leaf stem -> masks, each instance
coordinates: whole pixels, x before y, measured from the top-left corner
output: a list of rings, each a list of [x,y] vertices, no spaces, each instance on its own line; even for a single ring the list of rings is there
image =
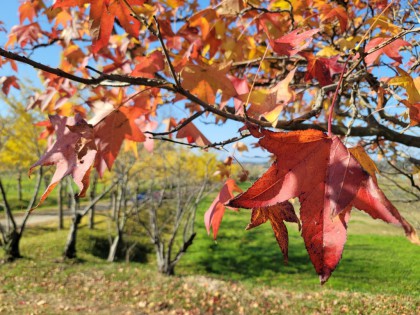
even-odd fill
[[[349,61],[349,58],[347,58],[340,76],[336,89],[333,97],[331,106],[330,107],[328,118],[328,136],[331,137],[332,137],[332,120],[334,109],[335,104],[340,90],[342,88],[344,75],[346,71],[347,65]]]

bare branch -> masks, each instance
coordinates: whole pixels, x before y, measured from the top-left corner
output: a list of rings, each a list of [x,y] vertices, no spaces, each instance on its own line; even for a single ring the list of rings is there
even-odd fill
[[[165,87],[165,89],[173,91],[172,84],[166,80],[160,79],[154,79],[113,74],[106,74],[102,73],[99,77],[89,79],[74,75],[58,68],[53,68],[43,64],[35,61],[24,56],[5,50],[0,47],[0,55],[7,58],[27,64],[37,69],[45,71],[49,73],[81,83],[88,85],[99,85],[105,82],[122,82],[127,83],[131,85],[143,85],[153,87]]]
[[[143,133],[150,134],[155,137],[158,136],[162,136],[171,134],[178,131],[194,120],[202,115],[206,111],[201,111],[197,112],[188,118],[171,130],[167,132],[162,132],[158,133],[147,131],[146,131]]]

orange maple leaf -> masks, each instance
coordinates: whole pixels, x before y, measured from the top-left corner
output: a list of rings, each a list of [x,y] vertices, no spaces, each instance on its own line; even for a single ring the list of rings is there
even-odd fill
[[[75,6],[82,6],[87,3],[91,4],[90,11],[90,18],[92,21],[90,28],[91,35],[93,38],[92,52],[97,53],[102,48],[108,46],[110,37],[114,26],[115,19],[117,19],[126,32],[134,37],[138,37],[139,34],[140,24],[138,20],[131,16],[131,12],[124,1],[118,0],[59,0],[54,4],[53,8],[63,8]],[[144,0],[126,0],[130,6],[143,6]]]
[[[188,89],[191,93],[195,94],[200,98],[211,104],[215,103],[216,94],[218,90],[222,90],[224,98],[234,97],[237,94],[235,88],[230,80],[228,79],[227,74],[230,68],[231,63],[220,63],[222,64],[205,65],[207,64],[195,65],[191,64],[183,68],[181,75],[183,79],[182,84],[184,88]]]

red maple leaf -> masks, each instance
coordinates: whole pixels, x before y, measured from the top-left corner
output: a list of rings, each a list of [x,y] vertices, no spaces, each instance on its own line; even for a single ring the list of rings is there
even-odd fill
[[[74,181],[80,190],[78,196],[83,198],[89,185],[89,177],[91,168],[95,160],[97,151],[94,139],[93,127],[90,125],[78,115],[74,117],[63,117],[55,115],[50,117],[51,124],[54,126],[57,139],[50,149],[34,164],[29,168],[29,175],[32,173],[34,168],[38,166],[52,165],[56,165],[57,167],[49,185],[41,197],[37,207],[47,198],[50,193],[59,182],[63,178],[68,175],[72,176]]]
[[[246,78],[242,79],[236,77],[228,74],[227,76],[228,78],[232,83],[235,89],[237,94],[234,98],[234,104],[235,112],[240,115],[244,113],[243,106],[244,102],[239,96],[245,95],[250,92],[249,91],[248,81]],[[220,105],[220,109],[222,109],[227,105],[230,98],[230,96],[228,96],[223,95],[222,100]]]
[[[191,122],[185,126],[177,132],[176,138],[180,139],[181,138],[187,138],[188,143],[195,143],[200,146],[206,146],[212,143],[200,132],[200,130]],[[182,119],[178,124],[178,125],[183,123]]]
[[[410,126],[415,126],[420,124],[420,103],[412,104],[405,100],[401,101],[409,108]]]
[[[213,230],[213,238],[216,239],[218,232],[219,227],[221,223],[226,207],[224,204],[234,197],[233,192],[242,192],[242,189],[238,187],[233,179],[228,178],[225,183],[220,192],[211,205],[205,214],[204,220],[205,224],[208,234],[210,234],[210,228],[214,229]],[[237,210],[236,208],[228,207],[233,210]]]
[[[2,89],[3,93],[7,96],[12,86],[17,89],[20,89],[20,86],[17,80],[17,77],[13,75],[14,76],[7,76],[0,79],[0,83],[2,83]]]
[[[328,58],[322,57],[315,57],[312,53],[304,52],[299,53],[308,60],[307,71],[305,76],[305,80],[309,82],[312,78],[316,78],[321,86],[332,84],[333,82],[332,76],[337,73],[341,73],[343,69],[343,65],[338,63],[339,55],[332,57]]]
[[[275,40],[271,40],[270,43],[272,45],[273,49],[276,53],[280,55],[293,56],[302,50],[308,47],[312,41],[312,37],[319,32],[319,29],[315,29],[307,31],[302,31],[302,29],[297,29]]]
[[[270,221],[272,228],[279,246],[283,254],[284,262],[287,263],[288,261],[288,233],[287,228],[283,221],[289,222],[293,222],[298,223],[300,229],[300,222],[294,210],[293,206],[290,202],[286,201],[285,202],[272,206],[252,209],[251,219],[250,222],[246,228],[248,230],[258,226],[264,223],[268,220]]]
[[[96,142],[98,149],[98,157],[95,166],[101,176],[105,170],[105,166],[110,170],[120,150],[122,144],[125,139],[137,142],[144,142],[146,138],[136,122],[136,119],[145,114],[145,109],[135,106],[128,107],[126,106],[121,106],[109,114],[94,127]]]
[[[261,178],[256,181],[246,192],[232,199],[227,205],[234,207],[254,208],[271,206],[286,201],[291,198],[298,197],[301,205],[300,212],[300,218],[302,222],[302,235],[309,255],[322,283],[326,282],[340,261],[346,237],[347,224],[352,206],[369,213],[373,218],[379,218],[387,222],[402,225],[408,237],[414,242],[418,242],[416,232],[384,195],[373,179],[363,168],[342,143],[337,136],[329,137],[320,131],[314,130],[299,131],[286,133],[282,132],[277,133],[262,129],[261,131],[254,127],[249,127],[250,131],[253,136],[260,138],[259,144],[275,155],[277,159]]]
[[[133,76],[139,76],[144,77],[153,78],[156,72],[163,70],[165,66],[164,58],[163,53],[157,50],[146,56],[136,57],[135,59],[137,63],[134,69],[131,74]]]
[[[399,49],[404,46],[411,46],[411,44],[406,41],[402,39],[396,39],[387,45],[370,54],[365,57],[365,61],[368,66],[373,64],[377,59],[380,55],[385,54],[390,58],[394,60],[399,64],[403,63],[402,62],[402,58],[399,53]],[[367,44],[365,48],[365,52],[369,52],[372,48],[376,47],[390,39],[390,37],[376,37]]]

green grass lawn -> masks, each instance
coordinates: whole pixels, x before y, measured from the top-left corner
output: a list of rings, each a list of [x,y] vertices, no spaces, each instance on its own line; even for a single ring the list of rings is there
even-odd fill
[[[310,261],[296,224],[289,224],[289,265],[284,265],[281,253],[269,223],[249,231],[244,230],[249,220],[250,211],[244,209],[238,213],[227,210],[220,229],[217,243],[207,236],[202,220],[198,220],[197,225],[198,236],[194,245],[189,253],[181,263],[180,271],[184,272],[211,275],[225,280],[234,279],[251,285],[260,284],[278,286],[286,289],[298,291],[331,289],[355,292],[396,294],[420,296],[420,247],[413,245],[406,240],[402,230],[369,218],[355,209],[349,227],[349,235],[340,264],[328,282],[321,288],[315,271]],[[379,233],[382,228],[389,235],[374,235],[371,231]],[[373,228],[369,232],[369,222]]]
[[[212,200],[208,199],[201,205],[197,218],[197,236],[193,245],[177,267],[175,277],[166,277],[156,274],[152,249],[146,238],[140,237],[139,254],[136,262],[121,262],[110,264],[105,261],[107,255],[109,223],[105,217],[98,215],[98,229],[90,232],[84,222],[79,233],[78,260],[64,262],[59,259],[65,243],[67,231],[57,231],[53,223],[29,228],[22,241],[21,250],[24,258],[11,264],[0,265],[0,314],[83,314],[87,313],[104,314],[348,314],[420,314],[420,247],[413,245],[406,240],[401,229],[374,220],[355,210],[350,221],[348,242],[345,247],[342,261],[326,284],[321,287],[308,256],[296,225],[290,224],[289,264],[285,266],[269,223],[249,231],[244,230],[249,220],[249,210],[237,212],[227,210],[220,229],[217,243],[207,236],[203,222],[203,215]]]

